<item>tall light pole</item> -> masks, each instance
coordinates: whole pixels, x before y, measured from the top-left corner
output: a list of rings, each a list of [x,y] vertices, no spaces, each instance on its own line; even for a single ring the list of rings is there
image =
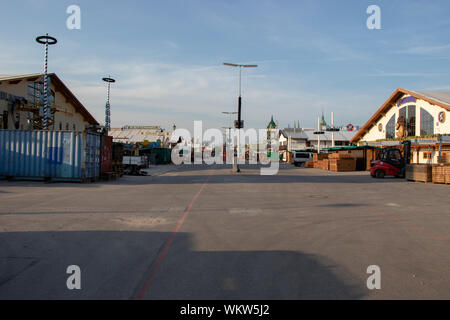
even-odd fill
[[[320,122],[320,117],[318,117],[318,127],[317,131],[314,132],[314,134],[318,135],[318,154],[320,154],[320,136],[326,132],[322,131],[321,120]]]
[[[40,36],[36,38],[37,43],[44,45],[44,66],[43,82],[44,97],[43,114],[43,118],[42,125],[44,131],[48,129],[49,112],[48,103],[48,90],[47,86],[48,86],[47,80],[48,76],[48,45],[55,45],[57,42],[56,38],[49,36],[48,33],[44,36]]]
[[[331,113],[332,120],[331,118],[332,124],[332,130],[333,128],[332,135],[332,147],[335,147],[335,143],[334,128],[335,130],[334,125],[334,112]]]
[[[107,100],[105,108],[105,128],[107,132],[110,131],[111,125],[111,120],[110,101],[110,87],[111,83],[115,83],[115,80],[113,79],[109,76],[102,79],[104,81],[108,83],[107,96]]]
[[[327,131],[331,131],[332,139],[332,147],[335,147],[335,138],[334,133],[340,130],[334,126],[334,112],[332,112],[331,115],[331,127],[327,128]]]
[[[232,115],[239,113],[237,112],[222,112],[223,114],[228,115],[229,115],[229,127],[223,127],[224,129],[228,129],[228,134],[227,141],[231,142],[231,137],[232,119]],[[227,153],[230,154],[232,153],[228,153],[228,147],[227,149]],[[233,157],[234,159],[234,156]],[[233,162],[234,164],[234,161]]]
[[[256,65],[232,64],[233,63],[231,63],[223,63],[223,65],[234,67],[237,67],[239,71],[238,95],[238,119],[234,127],[238,129],[237,144],[237,154],[233,156],[233,172],[240,172],[239,165],[238,167],[237,159],[240,155],[240,129],[243,128],[243,122],[241,119],[241,105],[242,101],[241,94],[241,69],[244,68],[254,68],[258,66]]]

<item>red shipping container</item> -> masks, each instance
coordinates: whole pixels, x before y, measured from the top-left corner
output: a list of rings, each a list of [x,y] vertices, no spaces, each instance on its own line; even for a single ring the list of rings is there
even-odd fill
[[[102,138],[101,157],[101,171],[102,175],[103,173],[112,172],[112,147],[113,137],[104,135]]]

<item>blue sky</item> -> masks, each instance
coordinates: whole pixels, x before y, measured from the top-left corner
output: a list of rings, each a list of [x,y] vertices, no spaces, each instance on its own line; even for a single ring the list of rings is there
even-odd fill
[[[39,73],[42,69],[43,50],[33,39],[48,32],[60,41],[50,49],[49,71],[57,73],[98,120],[103,124],[106,89],[100,78],[109,74],[118,80],[112,90],[112,126],[131,124],[173,126],[191,128],[194,120],[204,120],[204,127],[228,126],[228,118],[220,112],[236,110],[237,72],[232,68],[222,66],[222,62],[257,63],[260,67],[243,71],[243,115],[247,127],[261,127],[267,124],[272,114],[282,128],[298,119],[303,127],[314,127],[318,115],[324,110],[327,120],[333,110],[337,124],[363,124],[397,87],[435,91],[450,91],[450,2],[409,0],[371,1],[354,0],[340,1],[322,0],[300,1],[146,1],[142,0],[109,1],[16,0],[2,3],[0,66],[0,74]],[[66,8],[73,3],[81,7],[82,30],[67,30],[66,25]],[[367,7],[373,4],[380,5],[382,30],[367,30]]]

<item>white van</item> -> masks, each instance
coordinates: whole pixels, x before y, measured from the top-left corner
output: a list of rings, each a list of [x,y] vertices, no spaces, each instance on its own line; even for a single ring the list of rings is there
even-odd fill
[[[302,151],[293,151],[292,154],[291,163],[296,166],[299,167],[305,167],[307,162],[313,161],[313,154],[312,152]]]

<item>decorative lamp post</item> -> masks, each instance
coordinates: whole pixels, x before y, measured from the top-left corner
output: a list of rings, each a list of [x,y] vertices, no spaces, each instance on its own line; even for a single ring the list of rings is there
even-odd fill
[[[104,81],[108,83],[107,94],[107,99],[105,109],[105,128],[107,132],[110,131],[111,127],[111,119],[110,100],[110,89],[111,83],[115,83],[115,80],[113,79],[109,76],[102,79]]]
[[[43,83],[44,99],[42,124],[43,130],[47,130],[48,128],[49,115],[48,98],[48,45],[54,45],[57,43],[57,39],[48,35],[48,33],[44,36],[40,36],[36,38],[37,43],[44,45],[44,66]]]

